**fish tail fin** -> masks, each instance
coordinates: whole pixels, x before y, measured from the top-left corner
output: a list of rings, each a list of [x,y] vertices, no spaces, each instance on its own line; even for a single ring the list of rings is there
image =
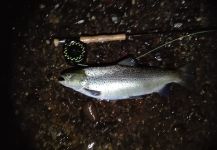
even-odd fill
[[[184,66],[180,68],[179,67],[179,71],[181,78],[181,82],[179,83],[186,87],[191,89],[191,86],[192,88],[194,84],[193,83],[195,79],[195,66],[192,64],[188,64]]]

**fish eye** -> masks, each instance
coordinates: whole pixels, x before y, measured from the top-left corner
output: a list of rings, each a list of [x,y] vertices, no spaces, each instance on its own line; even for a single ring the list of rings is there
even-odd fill
[[[71,74],[67,74],[67,78],[70,78],[74,75]]]
[[[67,73],[62,76],[66,79],[70,79],[71,78],[71,74]]]

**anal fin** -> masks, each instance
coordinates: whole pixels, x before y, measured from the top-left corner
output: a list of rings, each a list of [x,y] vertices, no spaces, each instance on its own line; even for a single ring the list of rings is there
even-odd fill
[[[166,85],[158,92],[159,94],[160,95],[164,97],[168,97],[170,93],[170,86],[172,85],[168,84]]]

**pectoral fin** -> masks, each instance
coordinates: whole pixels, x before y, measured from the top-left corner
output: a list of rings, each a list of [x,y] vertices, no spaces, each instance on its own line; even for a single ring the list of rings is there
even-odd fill
[[[89,93],[94,96],[98,96],[102,94],[101,93],[100,91],[92,90],[85,88],[83,89]]]

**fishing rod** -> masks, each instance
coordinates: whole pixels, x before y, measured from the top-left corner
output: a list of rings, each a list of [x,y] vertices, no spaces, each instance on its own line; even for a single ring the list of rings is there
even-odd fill
[[[172,33],[168,32],[164,31],[164,32],[153,31],[151,32],[147,32],[136,34],[129,34],[125,33],[115,34],[93,35],[82,35],[78,37],[70,38],[54,38],[54,46],[56,47],[60,45],[64,45],[64,56],[67,62],[71,64],[75,64],[83,66],[87,66],[83,64],[82,64],[86,55],[86,44],[95,43],[99,43],[115,41],[132,40],[137,37],[144,37],[153,36],[153,34],[163,34]],[[209,29],[211,30],[193,31],[179,31],[181,30],[172,31],[173,34],[174,33],[193,32],[183,36],[179,37],[159,46],[151,50],[146,53],[136,57],[137,60],[155,51],[156,51],[165,46],[179,40],[182,40],[183,38],[190,37],[200,34],[217,31],[216,29]]]
[[[206,31],[211,31],[211,32],[216,30],[216,28],[211,28],[209,29],[185,30],[176,30],[164,31],[152,30],[144,32],[136,33],[127,33],[109,34],[91,35],[81,35],[73,37],[58,38],[54,38],[54,46],[58,46],[60,44],[64,44],[67,40],[68,39],[79,41],[87,44],[94,43],[100,43],[116,41],[131,40],[138,37],[145,37],[162,34],[166,34],[175,33],[173,34],[182,33],[194,33]]]

